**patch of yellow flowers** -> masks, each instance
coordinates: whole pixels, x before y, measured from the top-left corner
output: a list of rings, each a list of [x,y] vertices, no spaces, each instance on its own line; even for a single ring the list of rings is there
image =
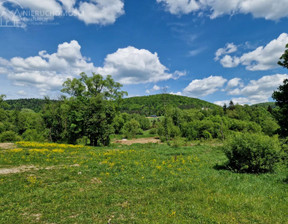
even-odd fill
[[[9,150],[12,152],[16,152],[15,153],[23,151],[23,149],[21,148],[17,148]]]
[[[60,148],[64,149],[71,148],[83,148],[83,146],[79,145],[60,144],[54,143],[43,143],[35,142],[31,142],[19,141],[21,142],[16,142],[16,144],[22,147],[29,148]]]

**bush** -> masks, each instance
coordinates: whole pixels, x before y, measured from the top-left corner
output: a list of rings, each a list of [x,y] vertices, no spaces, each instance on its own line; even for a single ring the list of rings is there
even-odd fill
[[[21,137],[16,134],[15,132],[11,131],[7,131],[0,134],[0,142],[12,142],[21,140]]]
[[[153,128],[149,130],[149,134],[154,135],[158,134],[157,133],[157,129],[155,128]]]
[[[277,138],[271,138],[268,136],[257,134],[237,133],[227,144],[224,148],[225,153],[229,160],[228,167],[238,172],[257,173],[269,172],[273,171],[274,166],[279,160],[280,144]]]
[[[36,141],[40,142],[45,140],[44,136],[36,130],[34,129],[28,129],[22,134],[22,138],[26,141]]]
[[[141,133],[142,129],[141,131],[139,122],[134,119],[133,119],[129,121],[124,125],[123,130],[124,134],[126,138],[133,138],[139,133]]]

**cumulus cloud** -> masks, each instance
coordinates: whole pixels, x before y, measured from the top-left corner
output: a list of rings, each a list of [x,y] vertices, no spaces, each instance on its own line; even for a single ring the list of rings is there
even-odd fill
[[[153,88],[154,91],[158,91],[162,88],[156,85],[154,85]]]
[[[244,87],[242,86],[244,85],[241,78],[234,78],[230,80],[229,81],[227,84],[227,88],[229,89],[240,86],[240,87]]]
[[[66,15],[72,16],[77,18],[82,21],[86,24],[90,24],[107,25],[115,23],[116,20],[125,13],[124,8],[124,4],[122,0],[98,0],[78,1],[76,5],[76,0],[43,0],[39,1],[25,0],[8,0],[0,2],[0,14],[7,22],[15,23],[19,26],[25,27],[31,18],[27,17],[27,10],[30,10],[30,14],[33,18],[34,13],[35,15],[33,21],[40,19],[38,15],[41,17],[41,22],[54,19],[54,17]],[[26,14],[23,14],[24,11]]]
[[[180,92],[170,92],[171,95],[175,95],[182,96],[182,93]]]
[[[220,76],[210,76],[210,77],[199,80],[199,79],[194,80],[184,89],[183,94],[188,96],[195,97],[201,97],[209,95],[221,89],[227,81],[226,79]]]
[[[0,57],[0,74],[6,74],[10,80],[12,80],[15,85],[35,87],[40,91],[40,94],[45,95],[49,91],[57,90],[61,89],[62,83],[68,78],[78,77],[81,72],[87,73],[88,75],[94,72],[103,75],[103,76],[110,75],[117,81],[123,84],[133,84],[154,83],[165,80],[172,79],[176,79],[185,74],[185,73],[177,71],[173,73],[169,73],[168,68],[161,63],[157,54],[144,49],[138,49],[134,47],[130,47],[119,49],[114,53],[107,55],[103,67],[97,67],[87,58],[82,55],[80,45],[75,39],[70,42],[66,42],[58,45],[57,52],[50,54],[45,51],[40,51],[38,55],[25,58],[19,57],[14,57],[9,60]],[[150,91],[157,91],[161,89],[156,83]]]
[[[260,0],[200,0],[201,2],[212,10],[211,18],[215,18],[225,14],[231,15],[239,13],[248,14],[252,14],[256,18],[264,18],[267,20],[278,20],[281,18],[288,17],[287,6],[288,8],[288,2],[285,0],[277,0],[279,1],[271,0],[264,0],[266,1]]]
[[[79,19],[83,21],[87,24],[97,24],[106,25],[115,23],[116,19],[122,15],[124,14],[124,3],[120,0],[92,0],[89,2],[81,2],[78,9],[74,9],[73,12]]]
[[[74,40],[69,43],[67,42],[59,45],[56,53],[49,54],[45,51],[40,51],[38,55],[30,57],[25,58],[19,57],[14,57],[10,60],[2,59],[0,61],[0,69],[5,69],[9,79],[13,81],[15,85],[22,86],[30,86],[35,87],[39,89],[42,95],[47,93],[47,91],[54,90],[58,90],[61,88],[62,84],[67,78],[76,77],[82,72],[91,73],[94,69],[94,65],[87,60],[81,53],[81,47],[77,41]]]
[[[101,74],[106,75],[110,74],[118,81],[123,84],[155,83],[161,81],[172,79],[176,79],[183,75],[183,73],[178,71],[173,73],[169,73],[168,68],[163,65],[160,61],[157,53],[152,53],[145,49],[138,49],[134,47],[130,46],[125,48],[118,49],[115,53],[107,55],[104,62],[104,67],[97,67],[97,73]]]
[[[241,64],[241,65],[245,66],[247,70],[254,71],[267,70],[279,67],[277,63],[278,62],[285,49],[285,47],[288,42],[288,33],[282,33],[278,38],[271,41],[265,46],[261,46],[251,52],[245,53],[241,57],[227,55],[236,51],[228,52],[225,56],[221,58],[221,52],[225,51],[223,47],[216,51],[216,60],[222,59],[220,61],[223,67],[231,68],[236,67]]]
[[[225,47],[223,48],[218,49],[215,54],[215,59],[216,61],[220,59],[221,56],[233,53],[237,51],[237,46],[232,43],[227,43]]]
[[[236,78],[229,81],[227,85],[228,88],[227,89],[228,94],[230,95],[237,96],[233,98],[232,99],[234,103],[243,104],[255,104],[263,102],[268,102],[274,91],[282,84],[285,79],[288,79],[288,74],[275,74],[268,76],[264,76],[257,80],[251,80],[247,85],[243,85],[243,84],[240,78]],[[216,101],[215,104],[222,105],[225,103],[229,103],[229,99],[227,102],[227,100],[225,101]],[[235,87],[234,90],[230,88]]]
[[[197,12],[202,15],[204,12],[209,14],[211,19],[214,19],[220,16],[225,15],[232,15],[240,13],[245,14],[252,14],[256,18],[264,18],[267,20],[278,20],[282,18],[288,17],[288,12],[286,9],[288,8],[288,4],[287,0],[277,0],[279,1],[271,0],[215,0],[160,0],[156,0],[157,2],[162,4],[165,6],[166,10],[175,15],[179,15],[188,14],[192,12]]]
[[[158,4],[159,3],[160,3],[164,5],[166,9],[167,10],[172,14],[176,15],[187,14],[191,13],[191,12],[199,10],[200,8],[199,3],[194,0],[156,0]]]
[[[240,58],[236,57],[237,56],[232,57],[229,55],[225,55],[220,61],[221,65],[226,68],[232,68],[237,67],[240,63]]]

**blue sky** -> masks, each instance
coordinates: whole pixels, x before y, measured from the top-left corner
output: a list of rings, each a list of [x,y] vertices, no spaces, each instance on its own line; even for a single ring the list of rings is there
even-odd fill
[[[282,0],[210,0],[147,0],[143,1],[127,0],[44,0],[40,1],[22,0],[0,1],[0,73],[0,94],[5,94],[8,99],[23,98],[42,98],[47,95],[53,98],[59,96],[62,83],[68,78],[79,77],[80,72],[86,72],[89,76],[93,72],[105,75],[111,74],[113,78],[123,84],[123,89],[133,96],[162,93],[165,86],[168,93],[188,96],[198,98],[219,104],[228,103],[231,99],[238,104],[250,104],[271,101],[271,95],[288,75],[288,71],[278,66],[277,61],[284,51],[288,40],[288,0]]]

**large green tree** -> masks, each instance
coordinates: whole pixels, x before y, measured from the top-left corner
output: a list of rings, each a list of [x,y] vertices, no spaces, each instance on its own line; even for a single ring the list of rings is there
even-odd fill
[[[68,141],[74,144],[76,140],[83,137],[88,137],[90,144],[94,146],[107,145],[110,143],[110,136],[113,132],[113,121],[119,106],[119,102],[122,98],[127,93],[121,90],[122,85],[119,83],[114,81],[111,76],[107,76],[105,80],[101,75],[92,73],[94,74],[89,77],[84,73],[80,74],[81,78],[68,79],[65,83],[64,81],[62,92],[70,95],[71,97],[66,99],[65,101],[69,108],[67,112],[67,121],[68,119],[67,131]]]
[[[278,114],[278,118],[279,124],[281,128],[281,135],[286,136],[288,136],[288,79],[285,79],[283,85],[282,85],[279,86],[278,90],[274,92],[272,96],[276,101],[276,105],[279,106],[280,109]],[[288,69],[288,45],[287,43],[286,48],[287,48],[284,53],[280,58],[280,61],[277,63],[287,69]]]
[[[281,128],[281,133],[279,133],[283,136],[288,136],[288,79],[285,79],[283,85],[282,85],[279,86],[278,90],[274,92],[272,96],[276,101],[276,105],[280,107],[279,112],[277,116],[277,119]]]
[[[286,49],[284,53],[280,58],[280,62],[279,60],[278,64],[288,69],[288,43],[286,46]]]

